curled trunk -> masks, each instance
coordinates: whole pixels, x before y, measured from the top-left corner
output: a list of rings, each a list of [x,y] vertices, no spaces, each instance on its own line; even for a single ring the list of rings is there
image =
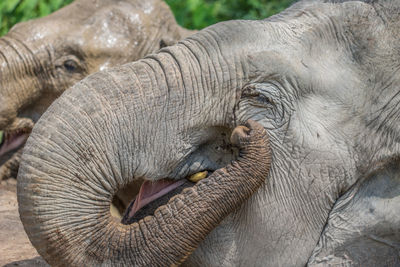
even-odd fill
[[[258,124],[250,122],[248,131],[239,130],[233,134],[235,141],[241,148],[241,154],[238,160],[224,168],[216,171],[209,177],[199,182],[191,188],[184,189],[182,193],[172,198],[167,205],[159,207],[152,216],[148,216],[136,223],[129,225],[123,225],[110,216],[109,209],[111,199],[104,184],[99,181],[90,181],[91,185],[87,187],[89,181],[80,183],[81,188],[87,188],[90,192],[85,192],[100,200],[95,203],[95,199],[90,199],[73,201],[73,197],[67,195],[54,199],[60,193],[57,188],[45,187],[41,189],[25,179],[19,184],[19,198],[21,218],[32,242],[44,258],[51,264],[55,266],[89,266],[101,264],[124,266],[128,265],[139,266],[164,266],[178,264],[184,261],[211,230],[215,228],[224,218],[243,202],[262,185],[268,172],[270,159],[267,137],[264,129]],[[77,209],[73,212],[85,213],[83,217],[77,214],[77,218],[61,224],[59,219],[50,217],[63,205],[70,205]],[[38,197],[34,197],[44,189],[48,195],[44,203],[38,203]],[[68,185],[68,180],[59,180],[63,187]],[[44,210],[44,215],[36,214]],[[40,205],[36,207],[30,203],[35,203]],[[98,194],[101,190],[106,194]]]
[[[52,265],[82,266],[103,264],[125,266],[131,264],[139,266],[177,264],[186,258],[215,226],[254,192],[266,178],[270,164],[265,131],[253,123],[249,138],[242,130],[238,143],[247,145],[242,147],[242,156],[236,161],[170,200],[168,204],[159,208],[153,216],[147,217],[131,225],[123,225],[111,217],[109,210],[110,202],[117,191],[139,177],[154,181],[165,178],[181,179],[201,170],[216,170],[215,163],[201,154],[216,137],[216,128],[233,126],[229,111],[234,110],[236,91],[226,91],[233,82],[241,86],[243,74],[234,62],[226,62],[217,46],[211,46],[206,52],[203,43],[216,43],[214,31],[195,36],[146,59],[93,75],[79,83],[61,97],[49,108],[36,125],[26,145],[18,177],[18,197],[21,219],[32,243],[43,257]],[[226,92],[214,90],[216,84]]]

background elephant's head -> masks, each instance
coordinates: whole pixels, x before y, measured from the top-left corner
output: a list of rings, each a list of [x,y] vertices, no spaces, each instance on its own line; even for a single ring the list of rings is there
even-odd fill
[[[19,159],[15,158],[4,165],[25,141],[34,123],[55,99],[69,87],[90,74],[116,65],[134,61],[165,46],[172,44],[191,33],[178,26],[170,9],[162,0],[141,1],[137,0],[120,0],[116,1],[102,0],[91,1],[87,0],[78,0],[68,6],[46,17],[18,24],[14,26],[8,34],[0,38],[0,130],[4,131],[4,137],[0,149],[0,177],[16,175]]]
[[[40,254],[53,264],[147,264],[162,265],[179,262],[199,244],[198,248],[188,259],[187,266],[304,266],[315,249],[325,225],[331,225],[334,232],[324,232],[324,238],[314,253],[326,252],[328,256],[314,262],[323,264],[337,256],[351,264],[361,265],[359,258],[374,266],[378,263],[398,263],[398,239],[400,183],[399,179],[400,49],[400,5],[398,1],[302,1],[280,14],[262,21],[231,21],[211,26],[177,44],[139,61],[92,75],[76,85],[53,104],[35,127],[27,144],[18,180],[18,191],[20,214],[28,235]],[[267,172],[265,151],[260,144],[246,146],[251,152],[242,154],[241,163],[230,163],[237,153],[228,139],[232,128],[252,118],[268,130],[272,155],[271,172]],[[134,204],[128,210],[123,222],[139,221],[128,226],[117,223],[111,218],[108,210],[111,199],[118,190],[137,178],[149,180],[143,184]],[[186,177],[203,170],[211,172],[225,167],[172,199],[168,204],[155,210],[152,200],[183,184]],[[243,183],[254,173],[268,175],[267,182],[245,204],[243,195],[256,190]],[[230,215],[201,242],[204,237],[229,211]],[[338,231],[342,239],[336,244],[332,238]],[[135,218],[140,205],[147,211]],[[360,207],[357,214],[348,212],[355,206]],[[335,217],[342,218],[335,224],[330,220]],[[352,232],[352,222],[360,223]]]

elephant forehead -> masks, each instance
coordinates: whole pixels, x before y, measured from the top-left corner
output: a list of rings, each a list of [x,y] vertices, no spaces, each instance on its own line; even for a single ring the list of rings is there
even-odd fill
[[[50,19],[46,18],[46,20],[40,20],[42,19],[16,24],[9,33],[19,36],[23,36],[23,41],[28,44],[29,43],[41,43],[46,40],[53,40],[53,41],[69,32],[73,32],[77,26],[72,20],[66,21],[59,19]]]
[[[79,39],[80,44],[92,53],[99,56],[113,54],[117,51],[121,51],[121,55],[133,54],[138,52],[139,47],[144,44],[145,39],[149,44],[152,36],[156,36],[158,29],[161,25],[157,23],[158,18],[150,22],[150,16],[156,15],[147,12],[156,12],[149,8],[144,10],[140,9],[135,9],[128,5],[120,5],[112,8],[104,8],[96,13],[96,15],[91,17],[85,21],[83,27],[79,28],[74,35]]]
[[[140,37],[151,23],[149,23],[150,16],[154,16],[157,10],[152,2],[143,6],[135,6],[130,3],[124,2],[117,2],[95,9],[89,15],[86,11],[76,10],[81,6],[73,4],[49,16],[31,21],[17,24],[10,32],[23,36],[25,42],[43,42],[44,40],[57,39],[70,40],[81,45],[87,44],[94,48],[97,45],[103,47],[114,48],[117,44],[126,46],[138,44],[134,41],[143,39],[147,36]]]
[[[138,44],[138,40],[144,38],[144,23],[142,17],[138,14],[132,13],[127,17],[121,16],[119,10],[110,12],[101,19],[95,18],[95,21],[89,21],[82,30],[83,44],[89,44],[93,47],[102,48],[112,48],[116,46],[127,46],[133,41],[133,48]]]

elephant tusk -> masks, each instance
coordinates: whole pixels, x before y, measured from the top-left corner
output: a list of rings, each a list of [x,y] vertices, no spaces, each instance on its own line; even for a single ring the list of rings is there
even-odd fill
[[[121,219],[122,217],[122,216],[116,207],[112,204],[110,206],[110,212],[112,216],[118,219]]]
[[[200,172],[192,175],[187,179],[190,181],[196,183],[201,180],[207,177],[208,173],[208,171],[202,171],[204,172]]]

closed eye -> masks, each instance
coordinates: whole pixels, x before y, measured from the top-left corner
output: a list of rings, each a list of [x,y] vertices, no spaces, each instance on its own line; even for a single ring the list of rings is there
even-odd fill
[[[245,89],[242,94],[242,98],[245,98],[250,99],[258,103],[265,105],[272,105],[273,103],[272,99],[266,95],[256,90],[255,89],[255,88],[251,86]]]
[[[257,97],[257,101],[262,103],[265,104],[271,104],[273,103],[271,98],[268,97],[264,95],[259,93]]]
[[[78,70],[79,67],[77,63],[73,60],[69,59],[70,60],[66,60],[63,64],[64,69],[70,72],[74,72]]]

